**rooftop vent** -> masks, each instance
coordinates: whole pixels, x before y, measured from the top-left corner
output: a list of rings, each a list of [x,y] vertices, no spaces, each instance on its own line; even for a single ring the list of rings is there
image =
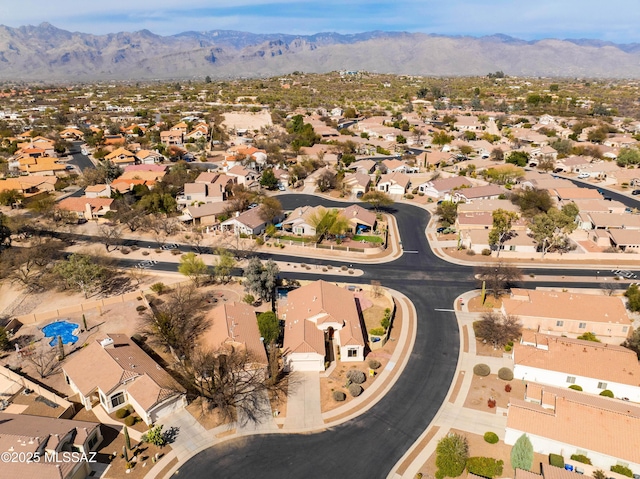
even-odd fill
[[[114,344],[114,340],[112,338],[108,337],[100,341],[100,345],[104,348],[105,348]]]

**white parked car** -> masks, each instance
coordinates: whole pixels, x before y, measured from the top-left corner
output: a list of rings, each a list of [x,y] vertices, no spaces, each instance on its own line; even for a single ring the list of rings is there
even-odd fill
[[[581,173],[578,176],[579,179],[586,179],[590,177],[590,174],[585,172]]]

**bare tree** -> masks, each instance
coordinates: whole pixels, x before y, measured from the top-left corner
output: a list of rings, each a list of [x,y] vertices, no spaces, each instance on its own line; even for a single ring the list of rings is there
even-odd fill
[[[378,280],[371,280],[372,292],[374,296],[374,297],[378,297],[382,296],[383,292],[381,284],[382,283]]]
[[[280,394],[284,392],[286,383],[286,377],[276,362],[275,376],[270,377],[264,365],[258,363],[252,355],[244,348],[236,348],[228,347],[217,351],[207,350],[195,350],[184,376],[190,384],[192,390],[208,401],[209,410],[217,409],[225,419],[237,420],[241,416],[250,422],[258,422],[265,407],[265,402],[268,398],[268,394]]]
[[[210,327],[210,321],[207,317],[205,311],[207,303],[205,297],[192,286],[175,288],[164,300],[156,299],[152,302],[150,310],[142,316],[143,322],[142,332],[151,336],[156,343],[160,344],[170,351],[180,360],[188,360],[195,346],[197,338]]]
[[[518,317],[511,315],[504,316],[496,312],[488,312],[481,315],[481,320],[474,323],[474,330],[476,337],[492,344],[496,348],[503,347],[510,341],[516,340],[520,337],[522,328]]]
[[[186,233],[183,237],[184,241],[192,247],[196,252],[201,253],[203,252],[203,245],[205,238],[203,233],[203,229],[200,227],[194,227],[191,233]]]
[[[122,233],[119,227],[115,226],[102,225],[99,230],[102,241],[105,245],[106,251],[109,252],[111,246],[115,246],[114,250],[117,250],[121,243]]]
[[[56,349],[52,348],[45,341],[41,341],[38,345],[33,345],[29,346],[25,354],[27,361],[32,364],[35,370],[42,379],[47,377],[57,371],[59,366]]]
[[[515,266],[500,262],[493,264],[485,265],[481,266],[476,269],[476,276],[481,283],[485,282],[487,289],[491,290],[495,298],[498,298],[501,293],[506,289],[508,289],[521,280],[522,276],[521,270]]]

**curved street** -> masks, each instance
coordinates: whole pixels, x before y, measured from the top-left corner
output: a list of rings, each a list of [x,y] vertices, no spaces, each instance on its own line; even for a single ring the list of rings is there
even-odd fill
[[[406,204],[395,204],[391,212],[395,215],[405,254],[391,263],[358,265],[366,274],[348,281],[366,283],[379,279],[383,285],[402,292],[414,303],[418,317],[416,339],[408,364],[392,389],[369,411],[344,424],[312,434],[275,434],[251,436],[230,440],[200,453],[179,468],[179,475],[190,478],[258,476],[262,478],[335,477],[366,478],[387,476],[393,466],[412,445],[433,419],[444,400],[454,375],[460,346],[458,328],[454,313],[437,309],[451,310],[456,296],[477,286],[471,267],[446,262],[432,253],[425,235],[430,213],[421,208]],[[344,203],[307,195],[283,195],[279,197],[286,211],[302,205],[344,206]],[[587,269],[562,269],[562,274],[588,276],[596,273]],[[316,279],[316,275],[295,273],[296,277]],[[322,275],[323,279],[341,281],[345,279]],[[533,288],[544,283],[528,281],[527,285]],[[580,287],[581,283],[572,283],[572,287]],[[278,255],[279,261],[288,258]]]

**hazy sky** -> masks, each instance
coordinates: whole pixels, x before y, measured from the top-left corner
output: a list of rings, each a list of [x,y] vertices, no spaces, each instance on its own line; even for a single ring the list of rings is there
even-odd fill
[[[99,34],[146,29],[163,36],[191,30],[199,31],[225,29],[264,33],[308,34],[326,31],[351,33],[375,30],[400,31],[479,36],[501,33],[528,40],[542,38],[593,38],[623,43],[640,42],[640,5],[638,0],[435,0],[226,0],[190,0],[183,2],[172,0],[112,0],[100,1],[56,0],[0,0],[0,23],[11,27],[46,22],[67,30]]]

